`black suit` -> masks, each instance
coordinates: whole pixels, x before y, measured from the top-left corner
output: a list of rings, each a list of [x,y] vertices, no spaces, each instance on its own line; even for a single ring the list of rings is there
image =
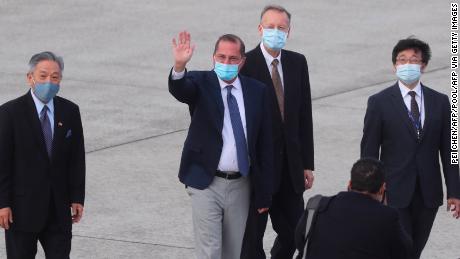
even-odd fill
[[[411,242],[410,238],[404,230],[398,216],[398,212],[394,209],[383,205],[367,195],[355,192],[340,192],[330,200],[327,206],[320,206],[316,220],[311,228],[311,235],[307,255],[308,259],[391,259],[406,259],[410,250]],[[304,229],[306,227],[299,224],[299,228]]]
[[[70,239],[72,224],[70,209],[71,203],[79,203],[83,205],[85,194],[85,155],[82,125],[78,106],[67,100],[59,97],[54,97],[54,132],[52,153],[51,160],[46,150],[44,139],[37,111],[31,93],[27,94],[0,106],[0,208],[11,207],[14,222],[6,233],[7,252],[9,258],[31,258],[24,253],[33,253],[33,242],[35,246],[38,238],[42,244],[46,252],[54,250],[57,245],[65,246],[70,253]],[[52,240],[55,233],[61,240],[58,245]],[[14,247],[18,245],[31,247]],[[50,254],[49,259],[54,257]]]
[[[221,94],[221,90],[217,76],[214,71],[190,71],[182,79],[174,80],[169,75],[169,91],[179,101],[188,104],[191,110],[192,116],[189,130],[184,145],[179,172],[179,180],[187,186],[202,190],[208,187],[214,179],[220,158],[223,144],[222,135],[224,116],[224,106]],[[270,118],[267,114],[268,108],[268,98],[265,85],[253,79],[243,76],[239,76],[243,91],[246,120],[248,150],[251,166],[249,175],[252,189],[255,194],[257,208],[269,207],[271,202],[272,160],[272,152]]]
[[[379,158],[384,163],[386,173],[385,177],[389,205],[399,209],[403,224],[414,240],[414,257],[418,258],[428,238],[438,208],[443,202],[442,180],[439,159],[440,154],[447,191],[447,197],[460,198],[459,166],[450,164],[450,106],[447,96],[422,85],[423,101],[425,116],[424,125],[418,140],[415,128],[408,115],[408,111],[404,103],[398,84],[396,84],[370,97],[364,121],[364,131],[361,146],[361,156]]]
[[[270,73],[261,49],[260,45],[246,54],[246,62],[241,73],[261,81],[267,85],[271,96],[272,106],[271,112],[273,133],[275,173],[274,182],[274,194],[272,206],[269,211],[273,226],[278,235],[272,250],[272,258],[290,258],[295,251],[294,238],[294,229],[303,210],[303,199],[302,195],[305,189],[304,174],[304,169],[314,170],[313,135],[311,97],[307,61],[303,55],[291,51],[281,50],[281,62],[283,74],[284,98],[284,123],[282,119]],[[262,243],[267,221],[267,214],[258,215],[251,210],[248,220],[243,250],[242,258],[265,258]]]

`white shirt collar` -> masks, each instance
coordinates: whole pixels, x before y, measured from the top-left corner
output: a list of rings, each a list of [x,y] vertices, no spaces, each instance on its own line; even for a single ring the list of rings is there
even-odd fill
[[[411,91],[415,91],[417,96],[421,97],[421,85],[420,80],[417,84],[414,89],[411,90],[400,81],[398,81],[398,85],[399,87],[403,98]]]
[[[42,110],[45,105],[44,103],[37,98],[31,89],[30,91],[34,102],[37,110],[38,115],[39,117]],[[46,104],[48,107],[50,113],[53,114],[54,114],[54,102],[53,98]]]
[[[268,67],[270,67],[272,63],[272,62],[275,58],[278,59],[280,65],[281,63],[281,52],[282,52],[281,50],[276,58],[272,57],[265,48],[263,44],[263,42],[261,42],[260,45],[261,50],[266,62]]]
[[[233,85],[234,88],[238,90],[242,89],[241,88],[241,83],[238,75],[236,79],[233,83],[230,83],[232,84],[227,83],[219,78],[220,77],[217,77],[219,82],[219,84],[221,88],[221,90],[224,90],[226,86],[231,85]]]

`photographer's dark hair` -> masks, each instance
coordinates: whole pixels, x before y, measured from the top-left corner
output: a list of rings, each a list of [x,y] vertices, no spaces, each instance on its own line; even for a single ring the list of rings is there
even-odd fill
[[[373,194],[377,194],[384,182],[384,171],[382,162],[376,159],[372,158],[361,158],[354,164],[351,170],[351,190],[363,192],[368,192]]]
[[[396,59],[399,53],[405,50],[412,49],[416,51],[417,52],[421,52],[422,56],[422,63],[427,64],[428,64],[429,61],[431,57],[431,51],[429,45],[425,42],[418,39],[412,36],[409,37],[398,41],[398,42],[394,47],[392,53],[392,60],[393,64],[396,64]]]

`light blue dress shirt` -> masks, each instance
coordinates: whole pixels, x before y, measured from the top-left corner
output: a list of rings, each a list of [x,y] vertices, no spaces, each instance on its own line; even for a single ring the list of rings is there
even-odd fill
[[[53,136],[54,136],[54,102],[52,98],[46,105],[48,106],[48,110],[47,114],[50,122],[51,124],[51,128]],[[37,111],[37,115],[40,120],[40,115],[42,110],[45,105],[45,104],[36,97],[31,88],[31,94]]]

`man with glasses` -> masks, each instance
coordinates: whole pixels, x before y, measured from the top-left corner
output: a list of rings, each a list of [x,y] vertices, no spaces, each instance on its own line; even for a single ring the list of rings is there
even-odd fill
[[[72,223],[78,223],[82,217],[85,194],[85,154],[83,132],[79,107],[70,101],[56,95],[60,88],[64,66],[63,59],[51,52],[42,52],[32,56],[29,62],[30,69],[27,74],[27,81],[31,89],[24,95],[0,106],[0,226],[5,229],[7,259],[30,259],[35,258],[38,240],[42,245],[46,258],[68,258],[71,250]]]
[[[169,91],[178,101],[188,104],[191,114],[191,121],[187,137],[184,144],[178,179],[184,184],[191,199],[195,239],[195,251],[197,259],[236,259],[240,257],[242,242],[248,213],[251,189],[255,194],[255,211],[261,213],[267,211],[271,203],[272,163],[271,118],[268,114],[269,108],[269,100],[265,85],[257,81],[238,74],[245,61],[245,47],[243,41],[237,36],[230,34],[223,35],[216,41],[213,57],[214,69],[210,71],[189,71],[185,69],[193,54],[194,47],[191,43],[190,34],[184,31],[180,33],[178,39],[173,39],[173,54],[175,62],[169,77]]]
[[[403,226],[412,238],[414,247],[411,258],[419,258],[429,236],[438,208],[443,202],[443,193],[441,173],[439,161],[442,162],[443,171],[447,192],[447,209],[453,211],[453,216],[458,219],[460,215],[460,192],[459,165],[451,164],[450,157],[450,129],[451,117],[449,100],[447,96],[427,87],[420,82],[420,78],[430,60],[431,52],[428,44],[415,38],[408,38],[399,41],[393,49],[392,58],[394,71],[398,79],[394,85],[370,97],[364,121],[364,129],[361,144],[361,156],[379,158],[384,163],[388,205],[398,209]]]
[[[273,228],[278,234],[271,250],[271,258],[276,259],[292,258],[295,251],[294,232],[297,223],[304,209],[303,192],[313,186],[314,153],[311,98],[308,68],[306,58],[301,54],[283,49],[290,32],[291,15],[285,8],[275,5],[269,5],[264,8],[261,14],[258,30],[261,37],[261,42],[257,47],[246,54],[246,64],[240,73],[254,78],[266,84],[270,94],[272,104],[271,111],[274,147],[274,158],[275,174],[273,183],[273,197],[272,206],[269,211]],[[248,220],[242,257],[247,259],[266,258],[263,246],[263,238],[269,214],[250,210]]]

